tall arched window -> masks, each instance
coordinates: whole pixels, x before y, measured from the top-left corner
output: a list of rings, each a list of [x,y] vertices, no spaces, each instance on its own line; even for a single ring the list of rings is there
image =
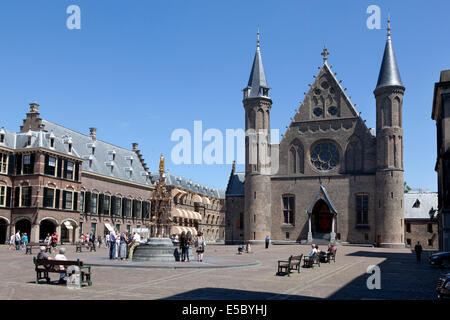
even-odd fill
[[[361,143],[358,137],[354,136],[352,137],[351,137],[346,149],[345,158],[346,168],[346,172],[351,173],[359,172],[362,171],[363,164]]]
[[[383,100],[382,111],[382,118],[383,116],[382,122],[383,126],[392,126],[392,108],[390,100],[387,98],[385,98],[384,102]]]
[[[395,114],[395,120],[393,124],[394,126],[398,126],[401,127],[401,116],[400,103],[400,99],[397,97],[395,97],[392,104],[392,109]]]
[[[295,139],[291,144],[291,146],[289,150],[289,158],[288,163],[289,169],[289,173],[304,173],[304,154],[302,146],[299,140]]]
[[[297,171],[297,152],[295,148],[293,147],[291,147],[290,152],[290,167],[291,173],[296,173]]]
[[[250,110],[249,117],[249,119],[248,128],[252,129],[256,128],[255,127],[256,116],[254,110]]]

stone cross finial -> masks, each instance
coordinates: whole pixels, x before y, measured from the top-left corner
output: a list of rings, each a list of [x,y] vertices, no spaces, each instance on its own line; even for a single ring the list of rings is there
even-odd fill
[[[330,53],[327,49],[325,45],[323,51],[321,54],[323,56],[323,60],[325,64],[327,60],[327,57]]]

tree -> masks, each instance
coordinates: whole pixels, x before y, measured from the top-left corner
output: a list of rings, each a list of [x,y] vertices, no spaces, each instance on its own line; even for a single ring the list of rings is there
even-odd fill
[[[408,186],[406,181],[404,181],[404,193],[408,193],[411,189],[412,188]]]

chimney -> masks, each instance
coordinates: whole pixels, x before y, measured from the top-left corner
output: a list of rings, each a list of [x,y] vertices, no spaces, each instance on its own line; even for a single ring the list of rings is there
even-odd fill
[[[236,170],[236,164],[235,160],[233,160],[232,167],[232,174],[234,174]]]
[[[133,151],[137,151],[138,149],[138,143],[132,143],[132,149]]]
[[[29,104],[30,106],[30,113],[39,113],[39,104],[35,102]]]
[[[96,139],[96,134],[97,128],[92,127],[88,129],[90,129],[90,137],[93,138],[91,139],[95,141]]]

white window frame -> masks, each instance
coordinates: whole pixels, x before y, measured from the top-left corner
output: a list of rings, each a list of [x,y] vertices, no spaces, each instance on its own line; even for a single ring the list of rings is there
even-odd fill
[[[6,202],[7,198],[6,200],[7,192],[7,186],[3,185],[0,186],[0,207],[6,207]],[[1,201],[3,201],[3,205],[1,202]]]
[[[9,156],[9,154],[5,153],[1,152],[3,153],[0,153],[0,173],[5,174],[9,173],[8,172]]]
[[[64,211],[65,210],[73,210],[74,206],[74,191],[68,190],[64,190],[66,193],[66,197],[67,195],[67,194],[71,194],[71,203],[70,208],[66,208],[66,200],[64,197],[63,202]]]

